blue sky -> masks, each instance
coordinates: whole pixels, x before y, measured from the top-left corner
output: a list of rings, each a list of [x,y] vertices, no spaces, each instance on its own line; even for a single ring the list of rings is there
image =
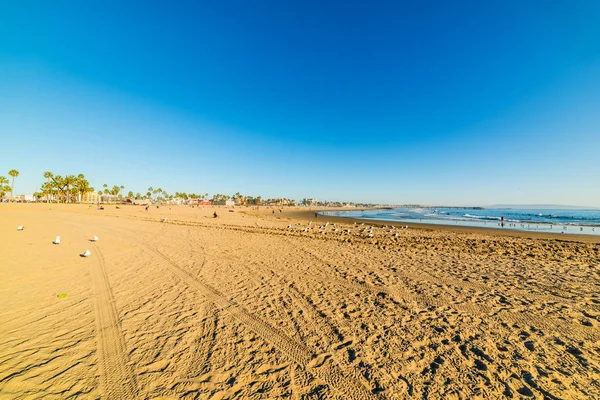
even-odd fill
[[[547,203],[600,206],[600,1],[509,1],[405,2],[299,1],[142,1],[4,1],[0,2],[0,175],[17,168],[16,193],[32,193],[41,183],[46,169],[62,175],[84,173],[96,189],[105,183],[144,193],[149,186],[175,191],[257,195],[300,199],[304,197],[368,202],[479,205],[499,203]]]

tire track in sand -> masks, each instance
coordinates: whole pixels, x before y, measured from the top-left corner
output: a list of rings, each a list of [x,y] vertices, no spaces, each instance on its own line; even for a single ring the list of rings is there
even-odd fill
[[[275,328],[250,313],[242,307],[231,301],[223,294],[216,289],[205,283],[198,280],[188,272],[159,251],[143,243],[137,242],[164,261],[172,272],[184,282],[214,302],[220,310],[226,311],[237,320],[246,326],[268,343],[272,345],[290,359],[314,376],[325,382],[345,399],[359,399],[382,398],[372,393],[352,379],[345,376],[338,366],[328,361],[329,355],[321,355],[317,356],[304,345],[293,340]]]
[[[134,373],[128,362],[128,355],[114,298],[106,273],[104,258],[101,251],[96,244],[91,244],[97,256],[92,258],[93,262],[90,265],[90,269],[94,293],[93,306],[95,315],[99,365],[101,392],[101,396],[110,399],[134,399],[137,395],[137,385]]]

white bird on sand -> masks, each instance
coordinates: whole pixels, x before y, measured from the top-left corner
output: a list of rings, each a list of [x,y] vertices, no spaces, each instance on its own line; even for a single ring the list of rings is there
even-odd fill
[[[18,226],[17,229],[18,231],[22,231],[24,228],[24,226]]]
[[[56,236],[55,241],[52,243],[56,245],[60,244],[60,236]]]
[[[89,240],[92,242],[98,241],[99,240],[97,236],[93,236],[93,238]]]
[[[79,255],[82,257],[89,257],[91,254],[90,250],[87,250],[83,253]]]

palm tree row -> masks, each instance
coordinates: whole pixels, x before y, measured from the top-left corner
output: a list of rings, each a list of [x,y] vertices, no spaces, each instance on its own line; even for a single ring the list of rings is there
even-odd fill
[[[14,201],[14,182],[15,178],[19,176],[19,171],[13,169],[8,172],[8,176],[12,177],[12,182],[10,186],[9,185],[9,180],[4,176],[0,176],[0,198],[4,199],[5,194],[9,192],[11,193],[11,200]]]
[[[55,200],[59,202],[69,203],[74,202],[82,202],[88,193],[95,191],[83,174],[60,176],[48,171],[43,175],[46,180],[41,186],[41,192],[34,193],[34,197],[39,200],[44,197],[49,201]],[[296,203],[292,200],[283,198],[270,199],[263,201],[261,196],[245,196],[238,192],[232,195],[218,193],[209,198],[209,193],[202,194],[179,192],[171,195],[161,188],[149,187],[145,196],[140,193],[128,192],[127,197],[134,200],[149,199],[155,201],[166,201],[181,200],[185,202],[197,199],[217,201],[235,200],[238,205],[259,205],[263,204],[276,205],[291,205]],[[19,176],[19,172],[13,169],[7,173],[12,179],[11,185],[6,177],[0,175],[0,200],[10,191],[12,200],[14,200],[14,179]],[[111,189],[107,184],[103,184],[103,190],[98,191],[99,196],[105,195],[115,199],[123,199],[122,192],[125,186],[113,185]]]
[[[42,192],[35,193],[41,197],[42,197],[41,193],[45,194],[48,201],[55,199],[66,203],[75,202],[81,202],[86,194],[94,191],[83,174],[73,175],[68,175],[64,177],[60,175],[54,175],[52,172],[48,171],[44,173],[44,177],[48,180],[41,185]]]

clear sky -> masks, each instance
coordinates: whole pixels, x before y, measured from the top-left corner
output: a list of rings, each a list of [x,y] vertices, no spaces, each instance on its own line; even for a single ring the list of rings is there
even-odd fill
[[[150,185],[171,192],[241,193],[256,196],[422,204],[481,205],[500,203],[546,203],[600,206],[600,3],[596,1],[262,1],[48,1],[0,0],[0,176],[18,168],[15,193],[33,193],[42,182],[44,170],[64,175],[84,173],[97,190],[105,183],[144,193]]]

